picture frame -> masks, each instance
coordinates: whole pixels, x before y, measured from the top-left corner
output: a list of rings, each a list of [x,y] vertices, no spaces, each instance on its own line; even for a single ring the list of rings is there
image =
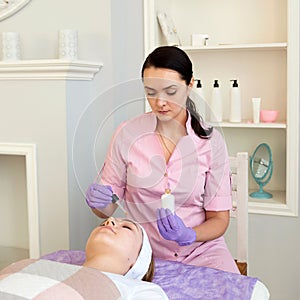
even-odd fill
[[[159,24],[163,35],[166,40],[168,46],[179,46],[181,45],[180,40],[178,35],[177,30],[171,17],[165,12],[158,12],[157,15],[158,22]]]

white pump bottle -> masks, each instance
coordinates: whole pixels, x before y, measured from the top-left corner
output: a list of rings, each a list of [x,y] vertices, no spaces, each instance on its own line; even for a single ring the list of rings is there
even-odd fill
[[[200,79],[196,79],[195,78],[196,84],[193,89],[197,96],[195,98],[195,104],[200,115],[201,115],[204,121],[206,118],[206,101],[202,86],[201,80]]]
[[[229,80],[233,82],[232,85],[230,93],[230,114],[229,121],[232,122],[241,122],[241,95],[237,80],[235,79],[233,80]]]
[[[220,90],[218,80],[214,80],[213,89],[212,91],[211,106],[210,121],[214,123],[218,122],[222,122],[223,118],[223,117],[222,96]]]

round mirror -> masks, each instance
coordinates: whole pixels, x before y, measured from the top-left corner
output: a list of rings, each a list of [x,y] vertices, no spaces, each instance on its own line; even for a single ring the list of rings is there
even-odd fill
[[[273,168],[272,154],[270,148],[267,144],[263,143],[258,145],[255,150],[252,156],[250,156],[250,167],[251,173],[254,179],[259,186],[259,191],[254,192],[249,195],[253,198],[272,198],[272,194],[269,193],[263,190],[263,188],[270,180],[272,176]]]

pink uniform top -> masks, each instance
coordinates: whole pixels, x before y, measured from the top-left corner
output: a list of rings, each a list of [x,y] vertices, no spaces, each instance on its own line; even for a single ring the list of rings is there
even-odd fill
[[[228,210],[232,208],[230,172],[229,163],[226,145],[219,131],[214,129],[209,139],[201,139],[194,132],[190,124],[190,115],[186,124],[188,134],[180,139],[167,164],[164,157],[163,149],[160,142],[159,137],[155,131],[157,122],[155,114],[150,112],[125,122],[118,127],[111,141],[102,174],[102,183],[111,185],[114,192],[118,195],[120,199],[124,199],[124,207],[130,217],[142,224],[148,233],[155,257],[170,260],[174,260],[196,265],[215,267],[231,271],[236,271],[235,263],[231,268],[233,260],[222,237],[208,242],[196,242],[186,246],[180,246],[174,241],[165,240],[159,233],[156,222],[156,209],[161,207],[161,196],[167,188],[171,188],[171,192],[175,197],[175,212],[184,222],[186,226],[193,227],[205,222],[205,210],[214,211]],[[216,256],[222,256],[220,262],[216,262]],[[226,267],[228,263],[231,267]]]

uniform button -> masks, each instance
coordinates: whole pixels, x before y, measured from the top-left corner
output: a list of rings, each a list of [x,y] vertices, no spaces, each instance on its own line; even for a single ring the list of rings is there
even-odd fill
[[[168,173],[166,171],[164,174],[164,177],[167,177],[168,175]]]
[[[178,254],[176,253],[173,255],[176,257],[178,257]]]

